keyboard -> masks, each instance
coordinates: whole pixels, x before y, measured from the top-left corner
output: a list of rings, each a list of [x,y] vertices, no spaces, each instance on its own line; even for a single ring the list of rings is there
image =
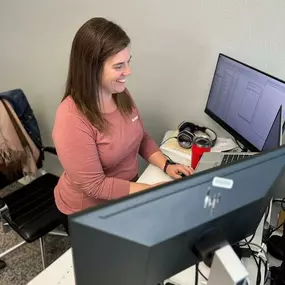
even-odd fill
[[[243,159],[251,155],[245,154],[225,154],[223,157],[221,164],[222,165],[223,165],[236,161]]]

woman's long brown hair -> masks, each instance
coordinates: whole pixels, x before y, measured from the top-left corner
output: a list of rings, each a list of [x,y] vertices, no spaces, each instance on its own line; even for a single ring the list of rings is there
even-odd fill
[[[76,34],[73,41],[71,50],[68,75],[65,92],[62,101],[68,96],[72,97],[77,107],[87,118],[93,125],[101,131],[107,129],[108,123],[102,114],[100,108],[100,99],[99,92],[103,67],[105,61],[110,57],[116,54],[125,48],[130,44],[130,39],[122,28],[116,24],[103,18],[92,18],[85,23],[80,28]],[[127,115],[132,112],[133,102],[127,92],[122,93],[113,95],[118,108],[122,114]]]

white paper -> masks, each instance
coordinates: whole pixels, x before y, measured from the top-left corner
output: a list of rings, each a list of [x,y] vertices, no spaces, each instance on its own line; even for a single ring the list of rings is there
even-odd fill
[[[238,147],[236,143],[230,138],[222,138],[218,137],[216,143],[214,147],[212,147],[211,152],[219,152],[231,150],[237,147]]]

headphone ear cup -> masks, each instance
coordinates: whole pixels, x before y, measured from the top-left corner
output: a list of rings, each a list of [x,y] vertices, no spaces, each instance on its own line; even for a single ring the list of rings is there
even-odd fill
[[[207,128],[206,127],[206,132],[209,137],[210,138],[212,142],[211,147],[214,147],[216,143],[217,137],[217,136],[216,132],[211,129]]]
[[[180,147],[181,146],[183,148],[188,149],[192,147],[192,144],[194,139],[194,135],[190,132],[187,130],[185,130],[181,132],[180,131],[177,137],[177,141]]]
[[[185,121],[183,121],[179,124],[178,129],[179,133],[183,131],[185,128],[187,124],[187,122]]]

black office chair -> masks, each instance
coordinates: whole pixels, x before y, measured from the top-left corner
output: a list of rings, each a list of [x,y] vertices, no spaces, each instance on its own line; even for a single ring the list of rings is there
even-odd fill
[[[51,232],[61,224],[61,215],[55,204],[53,192],[58,180],[58,177],[49,173],[45,173],[41,170],[38,172],[42,173],[38,177],[28,184],[0,199],[0,213],[4,232],[13,229],[23,240],[21,243],[11,248],[0,254],[0,258],[2,258],[6,255],[15,250],[24,244],[33,242],[39,239],[40,245],[43,268],[46,269],[46,261],[43,237],[48,233],[66,236],[68,235],[64,232],[57,231]],[[0,173],[0,189],[10,184],[10,181],[4,175]],[[56,154],[55,148],[47,147],[41,149],[41,153],[46,152]],[[6,265],[4,261],[0,259],[0,268],[4,268]],[[42,166],[42,162],[41,158],[38,164],[40,170]],[[17,179],[21,178],[21,175],[18,175]]]
[[[0,199],[0,216],[4,232],[13,229],[23,240],[21,243],[11,248],[0,254],[0,259],[21,246],[26,243],[30,243],[39,239],[40,245],[43,268],[46,268],[46,261],[43,238],[46,234],[50,233],[64,236],[68,235],[63,231],[52,231],[61,224],[61,217],[62,217],[55,204],[53,192],[58,180],[58,177],[52,174],[44,172],[42,169],[45,151],[46,152],[56,155],[56,150],[52,147],[40,147],[40,155],[37,164],[39,175],[28,184]],[[0,190],[23,177],[21,172],[13,175],[13,179],[9,178],[0,171]],[[4,268],[6,265],[4,261],[0,260],[0,268]]]

